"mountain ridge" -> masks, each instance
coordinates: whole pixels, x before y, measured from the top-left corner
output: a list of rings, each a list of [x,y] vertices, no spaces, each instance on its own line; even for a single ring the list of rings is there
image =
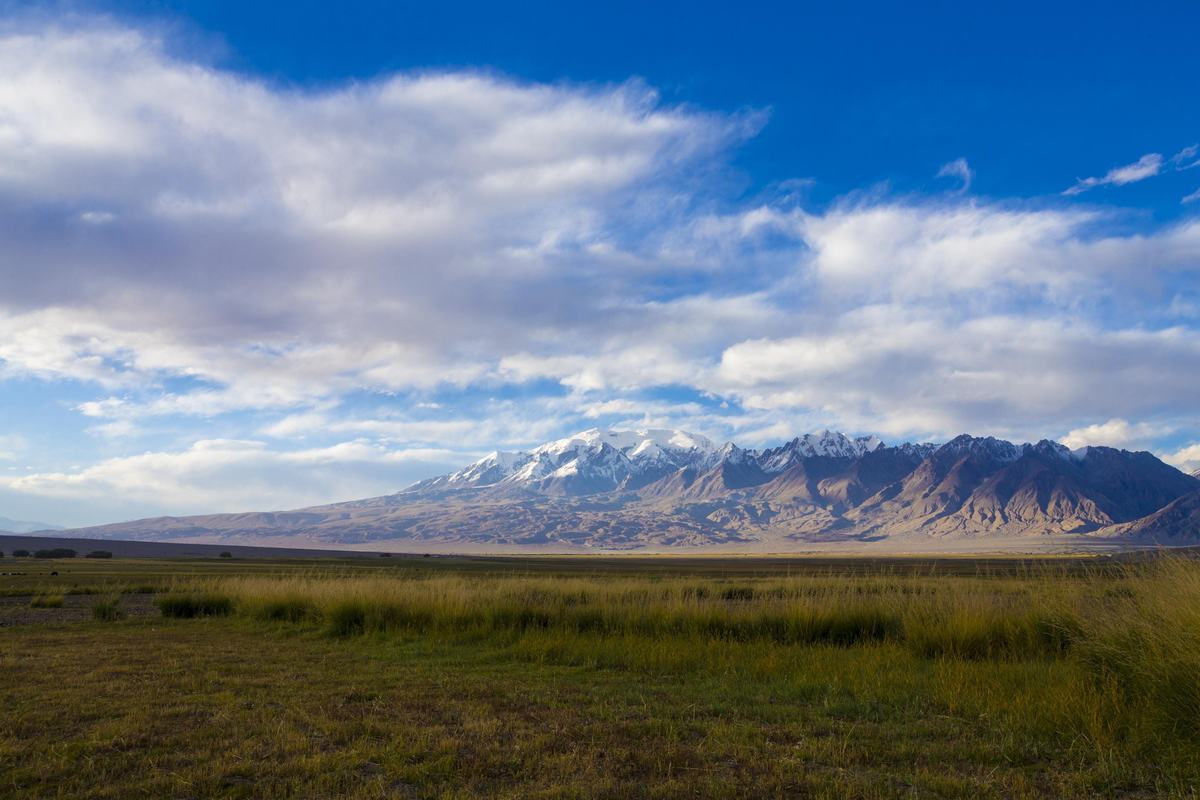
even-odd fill
[[[796,437],[778,446],[755,450],[672,429],[610,430],[594,428],[523,451],[493,452],[457,471],[415,483],[391,495],[290,511],[154,518],[72,531],[91,536],[250,540],[295,537],[304,542],[356,546],[385,543],[415,546],[570,548],[593,551],[691,547],[799,549],[812,544],[875,542],[961,541],[1066,537],[1079,541],[1200,542],[1200,499],[1199,481],[1149,454],[1096,446],[1074,450],[1049,440],[1021,444],[964,434],[942,444],[886,444],[874,436],[852,437],[828,430]]]

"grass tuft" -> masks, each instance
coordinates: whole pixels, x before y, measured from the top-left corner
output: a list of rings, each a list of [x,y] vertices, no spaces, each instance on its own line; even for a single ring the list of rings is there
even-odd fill
[[[164,617],[191,618],[230,615],[233,610],[233,602],[230,597],[212,592],[200,592],[196,593],[174,593],[158,598],[156,604]]]
[[[110,598],[102,601],[92,606],[92,616],[94,620],[101,621],[116,621],[122,619],[126,616],[124,611],[119,606],[119,598]]]

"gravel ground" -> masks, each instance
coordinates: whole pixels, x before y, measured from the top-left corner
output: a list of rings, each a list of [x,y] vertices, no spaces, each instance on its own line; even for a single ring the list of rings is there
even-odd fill
[[[62,608],[35,608],[30,605],[33,595],[0,596],[0,628],[22,625],[54,624],[86,621],[92,619],[91,607],[106,598],[102,595],[66,595]],[[153,603],[154,594],[127,594],[120,597],[119,606],[128,618],[156,616],[160,613]]]

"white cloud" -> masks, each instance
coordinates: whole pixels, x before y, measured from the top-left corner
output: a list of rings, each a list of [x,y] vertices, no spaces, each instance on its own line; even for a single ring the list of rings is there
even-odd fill
[[[1180,171],[1200,166],[1200,158],[1196,158],[1200,150],[1200,144],[1194,144],[1184,148],[1173,156],[1170,161],[1177,171]]]
[[[1124,185],[1160,175],[1168,167],[1180,171],[1200,166],[1200,161],[1197,157],[1200,145],[1192,145],[1182,149],[1169,159],[1164,159],[1163,155],[1158,153],[1150,153],[1143,156],[1136,162],[1109,170],[1104,176],[1079,179],[1074,185],[1065,190],[1062,194],[1068,196],[1077,195],[1096,187],[1107,185]],[[1195,196],[1190,196],[1183,201],[1187,202]]]
[[[109,223],[115,219],[115,215],[111,213],[102,211],[89,210],[80,213],[79,218],[84,222],[95,225],[101,225]]]
[[[1183,447],[1172,453],[1159,454],[1161,458],[1165,461],[1188,473],[1194,473],[1200,470],[1200,441]]]
[[[557,432],[573,412],[571,408],[554,399],[535,399],[523,404],[490,403],[475,413],[460,410],[432,418],[411,417],[403,413],[383,411],[376,416],[353,416],[331,410],[309,411],[286,415],[261,429],[259,433],[277,438],[304,441],[325,436],[351,436],[406,450],[427,449],[436,444],[449,445],[464,463],[473,455],[491,450],[500,445],[525,446],[535,444]]]
[[[1103,423],[1099,423],[1072,430],[1060,440],[1063,444],[1073,449],[1090,446],[1107,446],[1125,449],[1147,449],[1154,440],[1171,432],[1173,427],[1144,422],[1131,423],[1124,419],[1114,418]]]
[[[943,165],[937,173],[937,177],[949,177],[958,178],[961,182],[960,192],[965,193],[969,191],[973,177],[973,173],[966,159],[961,157]]]
[[[507,380],[522,382],[549,377],[576,391],[597,391],[611,388],[628,389],[678,383],[690,383],[696,376],[693,366],[686,357],[670,346],[647,342],[599,353],[558,356],[542,356],[524,353],[503,358],[499,365],[499,373]]]
[[[829,424],[855,432],[939,438],[965,431],[1036,439],[1098,420],[1162,420],[1183,429],[1200,393],[1200,336],[1186,312],[1200,268],[1200,219],[1157,227],[1119,212],[942,195],[897,197],[880,190],[805,209],[791,197],[747,205],[729,197],[722,171],[731,148],[763,123],[759,115],[724,115],[668,105],[638,81],[611,86],[540,85],[471,72],[412,73],[314,90],[280,87],[178,56],[147,32],[87,21],[0,33],[0,380],[75,381],[93,394],[70,401],[108,459],[80,469],[42,469],[21,479],[21,492],[131,493],[149,503],[262,507],[372,494],[446,450],[452,467],[475,449],[523,447],[591,423],[674,424],[752,444]],[[1067,191],[1128,182],[1194,164],[1187,147],[1168,162],[1156,153]],[[177,452],[170,443],[201,438],[200,425],[230,439]],[[969,186],[971,167],[961,158],[939,171]],[[157,451],[140,457],[118,449],[134,433]],[[161,465],[160,496],[134,485]],[[171,432],[169,441],[141,437],[150,427]]]
[[[1021,316],[981,316],[960,321],[897,306],[867,307],[839,318],[833,327],[783,339],[751,340],[726,349],[715,376],[724,391],[740,397],[747,406],[766,409],[821,408],[831,421],[852,428],[899,434],[914,432],[945,438],[964,431],[1036,439],[1052,434],[1055,420],[1116,415],[1134,419],[1154,414],[1188,415],[1200,390],[1200,338],[1183,328],[1148,331],[1136,329],[1106,331],[1087,325]]]
[[[968,202],[950,204],[893,202],[840,207],[819,215],[796,213],[789,222],[811,250],[810,264],[822,289],[844,305],[849,300],[952,300],[969,306],[1002,305],[1017,299],[1065,304],[1115,291],[1145,292],[1147,271],[1163,273],[1200,270],[1200,221],[1186,221],[1151,235],[1105,236],[1094,233],[1105,217],[1093,211],[1013,209],[1003,205]]]
[[[366,490],[379,494],[396,491],[411,480],[411,472],[457,462],[458,454],[435,448],[396,450],[363,440],[342,442],[332,446],[291,451],[272,450],[262,442],[251,440],[202,440],[181,451],[160,451],[109,459],[81,469],[0,478],[0,486],[22,494],[69,499],[98,500],[114,497],[177,513],[294,507],[316,501],[336,501]]]
[[[1143,156],[1136,162],[1109,170],[1104,176],[1078,179],[1074,185],[1063,191],[1062,195],[1076,195],[1097,187],[1107,185],[1125,185],[1158,175],[1162,169],[1165,161],[1161,153],[1150,153]]]
[[[302,439],[319,432],[324,432],[327,428],[331,421],[327,413],[320,411],[311,411],[287,415],[261,428],[260,434],[277,438],[293,438]]]
[[[1200,200],[1200,187],[1197,190],[1187,195],[1181,199],[1181,204],[1188,204]]]
[[[470,72],[400,75],[323,91],[286,90],[174,57],[150,34],[99,23],[12,32],[0,37],[0,112],[7,146],[0,150],[0,221],[7,257],[0,265],[7,292],[0,304],[0,355],[4,373],[82,379],[110,387],[147,388],[181,375],[201,384],[194,390],[125,403],[124,414],[218,414],[232,409],[300,406],[356,389],[396,390],[477,381],[505,354],[519,352],[567,327],[603,329],[607,308],[657,268],[620,242],[621,219],[673,226],[686,174],[712,168],[712,157],[762,123],[756,115],[724,116],[662,106],[654,92],[639,83],[595,88],[525,84]],[[41,267],[35,280],[23,266],[35,256]],[[31,214],[42,232],[30,239]]]
[[[114,440],[132,437],[139,432],[139,427],[130,419],[119,419],[110,422],[88,427],[87,431],[91,434]]]

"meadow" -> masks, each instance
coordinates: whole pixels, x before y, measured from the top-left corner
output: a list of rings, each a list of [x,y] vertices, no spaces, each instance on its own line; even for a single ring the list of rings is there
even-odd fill
[[[46,564],[4,559],[0,580],[0,755],[0,797],[1195,797],[1200,783],[1200,562],[1173,556],[1130,560],[1045,558],[1032,560],[572,559],[127,560]]]

